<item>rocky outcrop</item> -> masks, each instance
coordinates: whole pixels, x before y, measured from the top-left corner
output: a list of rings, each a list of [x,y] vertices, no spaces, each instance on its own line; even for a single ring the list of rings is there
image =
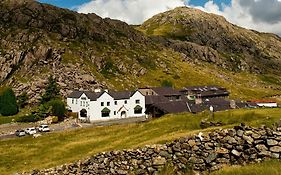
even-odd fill
[[[248,163],[259,162],[269,158],[277,159],[281,159],[281,128],[277,128],[271,129],[266,127],[256,128],[240,125],[242,126],[237,126],[232,129],[228,129],[207,133],[202,133],[189,137],[181,138],[173,142],[161,145],[152,145],[137,149],[106,152],[98,154],[90,158],[73,163],[41,171],[35,170],[31,173],[25,173],[28,174],[37,175],[42,174],[46,175],[59,174],[117,174],[156,174],[163,169],[164,166],[171,165],[178,174],[183,174],[188,170],[192,170],[201,173],[214,171],[228,165],[243,165]]]
[[[157,36],[165,39],[157,41],[184,54],[191,59],[187,61],[193,61],[198,64],[198,60],[202,62],[211,62],[226,69],[229,69],[233,71],[248,71],[257,73],[261,73],[273,71],[280,73],[279,68],[281,65],[281,38],[275,35],[256,32],[257,31],[248,30],[232,24],[227,21],[222,16],[206,13],[200,10],[186,7],[181,7],[156,15],[143,23],[138,29],[150,36]]]
[[[71,90],[78,89],[91,90],[95,88],[106,87],[112,86],[103,79],[124,74],[129,74],[137,77],[146,74],[146,67],[142,65],[142,58],[149,58],[148,51],[150,46],[156,45],[142,34],[127,24],[118,20],[104,19],[94,14],[87,15],[41,3],[31,0],[4,0],[0,2],[0,17],[0,86],[12,86],[17,95],[25,91],[27,92],[31,103],[36,103],[42,94],[47,81],[48,76],[53,75],[58,79],[58,83],[61,89],[61,94],[65,97]]]

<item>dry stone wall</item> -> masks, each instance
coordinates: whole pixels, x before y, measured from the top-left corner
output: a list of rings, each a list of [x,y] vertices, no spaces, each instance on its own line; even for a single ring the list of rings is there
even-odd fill
[[[96,155],[88,159],[50,169],[39,171],[35,170],[29,174],[36,175],[43,174],[47,175],[60,174],[83,174],[87,175],[92,174],[139,174],[150,174],[152,175],[157,174],[162,170],[164,166],[169,165],[174,168],[175,174],[182,174],[187,171],[192,170],[202,173],[206,173],[217,170],[226,165],[242,165],[254,162],[260,162],[266,159],[280,159],[281,155],[281,127],[270,128],[264,127],[258,128],[254,128],[247,126],[242,125],[234,127],[233,129],[227,129],[206,133],[202,133],[189,137],[181,138],[170,143],[159,145],[146,146],[138,149],[117,151],[105,152]]]

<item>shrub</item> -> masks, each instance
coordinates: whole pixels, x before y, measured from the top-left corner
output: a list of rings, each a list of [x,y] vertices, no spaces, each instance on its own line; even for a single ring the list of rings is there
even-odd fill
[[[64,117],[66,112],[66,108],[64,102],[63,102],[60,100],[53,100],[49,102],[48,101],[47,106],[48,106],[52,109],[51,110],[52,115],[57,116],[59,119],[59,121],[63,120]]]
[[[173,83],[169,80],[164,80],[161,82],[161,86],[164,87],[173,87]]]
[[[53,116],[52,119],[52,123],[58,123],[59,119],[57,116]]]
[[[36,122],[42,119],[41,118],[41,117],[35,114],[28,114],[30,115],[25,115],[20,117],[15,121],[20,122],[27,123],[32,122]]]
[[[18,113],[18,108],[16,98],[14,93],[12,89],[10,88],[5,88],[0,96],[0,113],[4,116],[9,116],[14,115]]]

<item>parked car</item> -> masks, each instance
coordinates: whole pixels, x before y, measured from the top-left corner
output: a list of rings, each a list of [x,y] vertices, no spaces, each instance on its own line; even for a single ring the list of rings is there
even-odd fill
[[[48,126],[49,125],[40,125],[38,129],[39,132],[49,132],[50,130]]]
[[[31,135],[36,134],[36,130],[33,126],[32,128],[27,128],[25,131],[25,133]]]
[[[25,136],[25,131],[23,130],[16,130],[16,133],[15,131],[16,136],[21,137],[21,136]]]

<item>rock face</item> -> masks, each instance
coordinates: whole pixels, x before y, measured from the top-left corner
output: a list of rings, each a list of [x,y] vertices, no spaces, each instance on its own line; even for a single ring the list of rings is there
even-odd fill
[[[84,15],[66,9],[62,9],[52,6],[46,4],[42,4],[32,0],[1,0],[0,5],[0,85],[7,85],[13,87],[17,94],[26,91],[31,99],[30,103],[35,103],[43,92],[44,87],[48,76],[53,75],[57,78],[61,89],[61,93],[65,96],[70,90],[79,89],[91,90],[98,87],[110,87],[110,84],[105,83],[103,79],[114,76],[118,78],[118,75],[129,74],[136,77],[145,74],[147,69],[142,63],[144,58],[150,60],[150,57],[149,48],[157,48],[153,42],[124,22],[108,19],[104,19],[94,14]],[[151,59],[151,64],[155,61]]]
[[[223,17],[213,14],[209,14],[196,9],[185,7],[180,7],[175,9],[156,15],[142,24],[138,29],[155,38],[155,40],[186,55],[188,61],[192,61],[198,64],[198,61],[215,63],[218,66],[235,71],[248,71],[258,73],[267,72],[270,70],[281,73],[277,71],[281,64],[281,38],[276,35],[256,32],[239,27],[228,22]]]
[[[164,166],[168,164],[174,167],[174,171],[180,174],[184,174],[188,168],[192,168],[194,171],[203,172],[209,172],[217,170],[227,165],[234,165],[255,162],[260,162],[266,159],[272,158],[279,159],[281,158],[281,140],[278,138],[281,128],[276,128],[272,129],[268,128],[253,128],[243,125],[235,127],[234,129],[227,129],[209,133],[205,133],[200,137],[197,135],[190,137],[181,138],[173,142],[161,145],[153,145],[133,150],[112,151],[98,154],[88,159],[50,169],[39,171],[34,171],[31,173],[23,173],[26,174],[38,175],[73,174],[143,174],[149,174],[153,175],[162,170]],[[255,135],[261,135],[261,138],[256,138]],[[228,140],[236,140],[236,142],[230,141]]]

